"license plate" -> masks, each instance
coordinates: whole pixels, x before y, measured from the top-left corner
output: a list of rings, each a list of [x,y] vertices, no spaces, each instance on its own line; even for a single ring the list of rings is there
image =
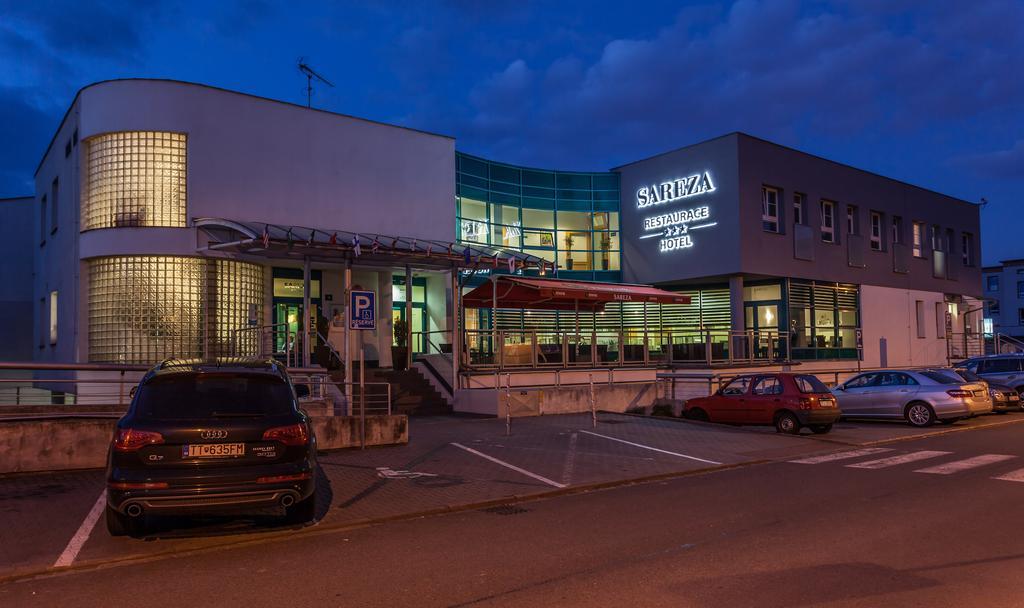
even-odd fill
[[[1011,401],[1017,401],[1019,400],[1019,396],[1016,394],[1012,394],[1008,396],[1008,399]]]
[[[974,391],[973,394],[976,397],[983,397],[986,395],[985,391]]]
[[[834,401],[831,399],[821,399],[819,402],[820,406],[825,408],[829,408],[834,407]]]
[[[236,457],[243,456],[245,451],[245,443],[228,443],[226,444],[188,444],[182,446],[182,458],[207,458]]]

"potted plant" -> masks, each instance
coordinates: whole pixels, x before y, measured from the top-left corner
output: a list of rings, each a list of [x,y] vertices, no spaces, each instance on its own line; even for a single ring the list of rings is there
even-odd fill
[[[571,233],[567,233],[564,240],[566,247],[566,270],[573,270],[573,259],[571,255],[571,252],[574,240]]]
[[[408,354],[407,341],[407,335],[408,327],[407,322],[401,319],[396,319],[393,324],[394,344],[391,348],[393,370],[402,371],[407,368],[407,358]]]

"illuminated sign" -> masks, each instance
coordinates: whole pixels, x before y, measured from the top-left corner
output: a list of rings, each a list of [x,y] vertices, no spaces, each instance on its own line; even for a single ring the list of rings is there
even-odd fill
[[[518,239],[521,235],[521,223],[518,221],[514,221],[512,225],[508,225],[504,227],[504,239],[506,242],[514,239]]]
[[[711,220],[711,210],[708,204],[689,208],[670,211],[643,218],[643,234],[638,238],[642,239],[659,238],[659,251],[663,253],[688,249],[694,246],[692,231],[714,226],[718,223]],[[640,187],[637,192],[637,207],[642,208],[675,202],[715,191],[715,187],[708,170],[685,178],[666,181],[655,185]]]
[[[462,220],[461,224],[462,234],[462,239],[464,240],[479,241],[487,238],[487,223],[473,220]]]
[[[649,186],[640,187],[637,192],[637,208],[643,208],[654,205],[664,204],[714,191],[715,187],[710,177],[710,173],[706,171],[701,174],[696,174],[688,177],[672,180]]]

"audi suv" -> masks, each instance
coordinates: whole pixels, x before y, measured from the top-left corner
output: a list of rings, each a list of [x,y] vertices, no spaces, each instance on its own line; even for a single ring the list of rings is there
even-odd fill
[[[106,522],[111,535],[142,534],[146,514],[206,514],[274,508],[283,511],[285,521],[291,524],[309,523],[316,514],[316,442],[308,416],[298,407],[298,397],[309,393],[305,385],[294,386],[282,365],[275,360],[223,359],[210,361],[166,360],[147,372],[135,390],[127,413],[117,423],[108,454]]]

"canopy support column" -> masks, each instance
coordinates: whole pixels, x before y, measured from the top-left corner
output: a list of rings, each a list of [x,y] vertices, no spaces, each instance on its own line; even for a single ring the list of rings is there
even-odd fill
[[[310,260],[308,256],[304,256],[303,261],[303,319],[300,320],[304,329],[302,339],[303,358],[302,358],[303,366],[308,368],[311,364],[310,349],[310,337],[315,344],[316,318],[311,315],[311,302],[310,293],[311,273]]]
[[[461,325],[461,310],[459,278],[459,272],[457,267],[453,264],[452,269],[452,316],[451,320],[452,336],[452,366],[453,376],[451,385],[454,399],[454,392],[458,386],[459,368],[461,353],[461,334],[462,330]]]
[[[344,366],[344,396],[349,415],[352,415],[352,366],[351,337],[351,291],[352,283],[351,258],[346,258],[343,276],[343,286],[344,290],[343,303],[345,311],[345,322],[343,330],[343,336],[344,344],[343,348]]]
[[[405,296],[406,342],[407,346],[406,351],[406,369],[411,369],[413,357],[412,329],[413,287],[413,278],[410,264],[405,264]]]

